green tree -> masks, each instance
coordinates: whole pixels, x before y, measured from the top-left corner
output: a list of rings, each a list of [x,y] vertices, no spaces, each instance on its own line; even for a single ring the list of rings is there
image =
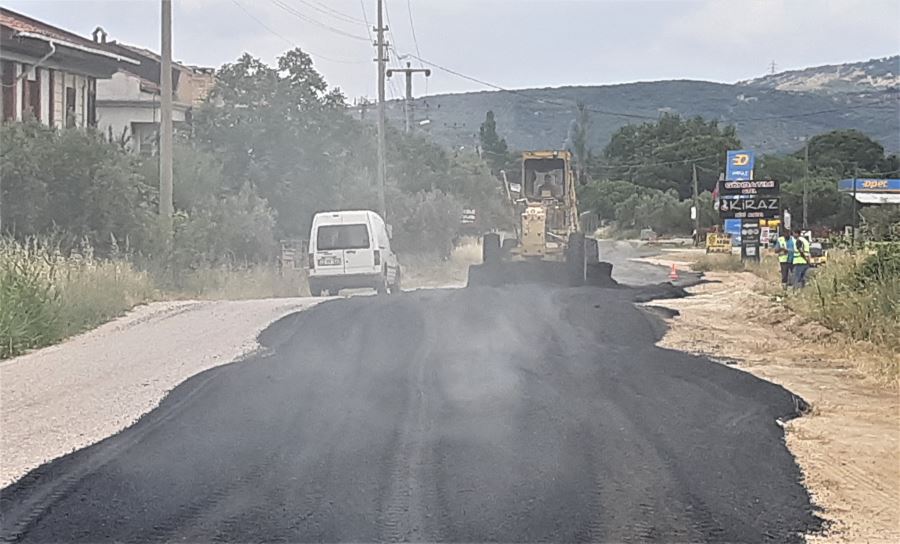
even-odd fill
[[[858,167],[860,173],[873,172],[879,172],[886,167],[895,166],[895,159],[885,158],[883,146],[858,130],[836,130],[813,137],[808,141],[810,168],[815,170],[828,169],[838,172],[840,176],[849,177],[854,174],[854,168]],[[801,158],[805,150],[802,149],[793,154]]]
[[[666,191],[672,189],[676,191],[681,199],[692,196],[692,163],[698,165],[700,191],[713,190],[721,167],[725,162],[727,150],[741,148],[733,126],[720,127],[716,121],[706,121],[700,117],[685,119],[676,114],[665,113],[657,122],[623,126],[613,135],[602,155],[591,162],[589,171],[594,178],[626,180],[642,186]]]
[[[479,140],[484,159],[495,173],[506,168],[509,161],[509,155],[507,142],[498,135],[496,121],[493,111],[487,111],[485,120],[481,125],[479,129]]]

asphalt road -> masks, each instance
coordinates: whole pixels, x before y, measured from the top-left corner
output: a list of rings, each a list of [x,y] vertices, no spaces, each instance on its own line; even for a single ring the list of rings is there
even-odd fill
[[[656,347],[663,323],[631,302],[668,291],[520,286],[408,292],[395,297],[360,297],[331,301],[282,319],[260,335],[266,350],[245,360],[201,373],[175,389],[159,408],[122,433],[42,467],[1,492],[4,538],[27,542],[298,541],[684,541],[801,542],[803,533],[819,526],[776,419],[793,417],[800,401],[784,389],[718,363]]]

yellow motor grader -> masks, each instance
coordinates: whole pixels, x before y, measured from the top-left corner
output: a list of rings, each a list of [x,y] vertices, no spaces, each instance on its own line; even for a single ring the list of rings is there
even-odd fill
[[[469,267],[469,284],[494,284],[537,281],[562,282],[578,286],[595,279],[611,281],[611,265],[599,262],[599,249],[595,239],[587,237],[581,227],[577,204],[575,173],[572,154],[567,151],[528,151],[523,153],[521,182],[504,181],[509,205],[516,215],[514,235],[503,237],[501,233],[492,232],[483,235],[483,264]]]

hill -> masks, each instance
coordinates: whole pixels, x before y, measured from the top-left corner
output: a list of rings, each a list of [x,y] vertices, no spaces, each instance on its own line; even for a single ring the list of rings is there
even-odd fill
[[[836,93],[856,93],[900,90],[900,55],[853,63],[820,66],[778,73],[738,83],[757,87],[786,91]]]
[[[897,87],[887,74],[890,58],[840,67],[831,66],[785,73],[740,83],[729,84],[684,80],[645,82],[614,85],[478,92],[432,96],[414,101],[414,117],[418,122],[427,119],[431,122],[420,126],[442,145],[472,147],[477,141],[478,129],[488,109],[495,112],[499,132],[514,149],[560,148],[566,138],[568,127],[575,114],[575,102],[584,102],[592,111],[591,147],[596,150],[605,147],[615,130],[626,124],[652,121],[666,111],[688,116],[697,115],[735,125],[744,145],[763,152],[788,152],[800,148],[805,137],[836,129],[857,128],[879,141],[891,152],[900,151],[900,104]],[[400,127],[404,123],[402,102],[393,101],[388,104],[388,119]],[[830,85],[812,85],[812,81],[824,81],[822,73],[840,71],[853,81],[832,79]],[[871,70],[872,78],[860,76],[859,70]],[[796,92],[807,80],[806,91]],[[779,89],[787,85],[791,90]]]

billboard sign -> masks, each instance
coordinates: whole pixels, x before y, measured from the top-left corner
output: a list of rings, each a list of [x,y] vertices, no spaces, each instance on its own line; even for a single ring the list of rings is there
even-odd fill
[[[754,152],[749,150],[730,150],[727,152],[726,181],[745,180],[751,180],[755,161]]]
[[[862,193],[900,193],[900,179],[864,179],[860,178],[855,180],[856,184],[855,192]],[[846,179],[838,182],[838,187],[841,192],[854,192],[854,179]]]
[[[749,198],[733,199],[720,198],[719,205],[720,213],[724,218],[743,219],[777,219],[780,215],[780,201],[779,197],[764,197],[754,196]]]
[[[771,197],[779,195],[779,182],[776,180],[732,180],[721,183],[720,194],[721,198],[735,199],[761,197],[766,196]]]

